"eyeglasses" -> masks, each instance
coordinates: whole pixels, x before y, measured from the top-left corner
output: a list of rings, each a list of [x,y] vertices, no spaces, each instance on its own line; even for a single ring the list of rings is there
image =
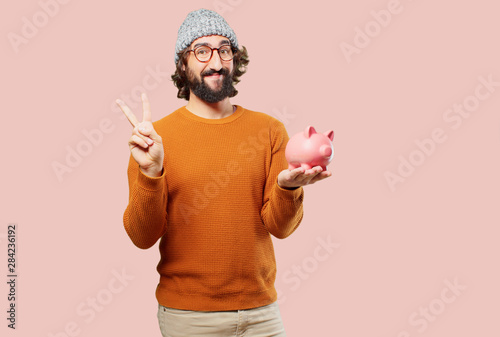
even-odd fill
[[[212,57],[214,50],[217,50],[222,61],[228,61],[232,60],[234,56],[232,47],[229,45],[224,45],[218,48],[211,48],[207,46],[200,46],[192,50],[187,51],[189,52],[193,52],[197,60],[201,62],[209,62]]]

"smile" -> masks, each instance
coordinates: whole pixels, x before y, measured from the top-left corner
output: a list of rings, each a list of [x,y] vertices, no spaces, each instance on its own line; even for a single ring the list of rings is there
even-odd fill
[[[209,78],[216,79],[222,77],[222,75],[220,74],[214,74],[210,75],[204,77]]]

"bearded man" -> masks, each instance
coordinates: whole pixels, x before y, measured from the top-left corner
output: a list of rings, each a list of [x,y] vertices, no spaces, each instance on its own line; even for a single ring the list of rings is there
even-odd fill
[[[127,105],[121,100],[116,101],[134,127],[129,142],[131,154],[128,167],[129,201],[123,216],[125,230],[134,244],[141,249],[151,248],[159,239],[160,260],[157,266],[159,281],[155,294],[158,301],[158,322],[163,336],[286,336],[277,301],[275,256],[271,235],[280,239],[288,237],[297,229],[303,218],[303,187],[331,176],[331,171],[322,171],[321,167],[289,169],[285,156],[285,148],[289,138],[283,123],[267,114],[250,110],[231,103],[229,99],[237,94],[235,87],[249,62],[246,48],[239,46],[235,33],[221,15],[209,10],[202,9],[189,13],[179,29],[175,52],[176,71],[171,77],[178,89],[178,96],[188,103],[153,123],[148,98],[143,94],[143,119],[140,123]]]

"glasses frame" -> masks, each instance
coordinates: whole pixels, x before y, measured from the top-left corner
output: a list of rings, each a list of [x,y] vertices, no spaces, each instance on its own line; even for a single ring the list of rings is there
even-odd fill
[[[222,62],[223,61],[230,61],[234,59],[234,53],[236,50],[231,45],[227,44],[223,45],[218,48],[212,48],[208,46],[205,45],[199,46],[193,49],[187,51],[189,52],[193,52],[195,57],[199,62],[206,63],[210,62],[211,58],[212,60],[214,50],[217,50],[219,56]],[[203,61],[199,60],[195,52],[195,51],[200,48],[208,48],[211,50],[211,54],[207,61]],[[233,55],[230,60],[223,60],[220,54],[220,49],[225,47],[229,47],[233,53]]]

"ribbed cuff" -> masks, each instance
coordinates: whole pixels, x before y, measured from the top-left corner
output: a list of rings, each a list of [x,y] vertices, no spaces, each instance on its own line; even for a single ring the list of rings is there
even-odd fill
[[[291,190],[285,189],[279,186],[279,185],[276,181],[276,185],[275,192],[280,198],[288,200],[294,200],[299,198],[303,192],[303,187],[301,186],[295,189]]]
[[[164,183],[163,179],[165,178],[165,170],[163,167],[162,171],[162,175],[159,177],[151,177],[147,175],[144,174],[140,168],[138,170],[138,176],[137,181],[140,187],[145,188],[143,189],[154,191],[163,188],[163,183]]]

